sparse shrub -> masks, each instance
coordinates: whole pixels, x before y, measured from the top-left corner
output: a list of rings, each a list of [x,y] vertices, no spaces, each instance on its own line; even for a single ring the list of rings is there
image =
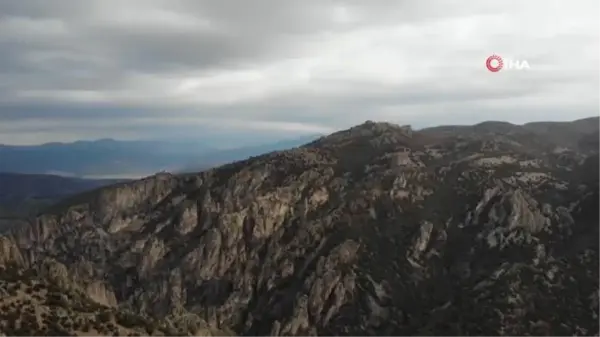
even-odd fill
[[[97,316],[98,320],[102,323],[108,323],[111,319],[111,313],[107,310],[102,310]]]

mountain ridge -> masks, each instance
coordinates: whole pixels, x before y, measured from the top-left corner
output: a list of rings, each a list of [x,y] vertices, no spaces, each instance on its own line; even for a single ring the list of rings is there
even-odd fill
[[[192,174],[160,174],[129,183],[106,187],[65,203],[52,212],[40,216],[30,225],[15,229],[0,241],[1,261],[15,261],[30,269],[51,257],[80,282],[102,282],[96,293],[116,301],[104,303],[159,317],[186,313],[196,315],[210,327],[227,328],[238,334],[283,335],[356,334],[484,334],[598,334],[598,244],[590,239],[598,230],[597,143],[564,150],[596,131],[598,124],[589,126],[591,133],[564,132],[570,138],[560,145],[561,137],[550,138],[546,133],[507,129],[505,124],[496,132],[493,124],[450,133],[368,122],[290,150],[277,151]]]

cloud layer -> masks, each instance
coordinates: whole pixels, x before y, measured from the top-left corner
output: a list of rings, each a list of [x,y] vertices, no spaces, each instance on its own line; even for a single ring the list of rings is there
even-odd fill
[[[370,119],[425,126],[452,123],[471,123],[492,119],[519,123],[535,120],[567,120],[599,114],[599,3],[595,0],[506,1],[482,2],[450,0],[422,1],[383,1],[255,0],[248,2],[229,0],[100,1],[25,0],[0,2],[0,143],[35,143],[90,138],[142,138],[180,136],[193,137],[195,133],[219,130],[225,134],[238,133],[253,139],[307,133],[328,132]],[[505,69],[495,74],[485,69],[485,58],[495,53],[504,58],[529,62],[530,70]]]

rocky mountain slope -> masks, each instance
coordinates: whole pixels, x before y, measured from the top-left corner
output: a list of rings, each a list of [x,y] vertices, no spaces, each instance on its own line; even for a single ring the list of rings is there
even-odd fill
[[[0,335],[41,336],[86,336],[108,335],[117,336],[184,336],[191,335],[214,336],[231,334],[207,327],[205,323],[197,319],[191,320],[181,317],[156,320],[127,311],[109,307],[99,304],[90,298],[85,290],[69,282],[60,271],[60,265],[48,259],[39,270],[31,269],[24,270],[14,265],[0,267],[1,276],[0,283]]]
[[[598,227],[598,144],[597,140],[598,118],[570,123],[579,130],[562,137],[506,123],[490,122],[468,127],[452,127],[414,131],[406,126],[368,122],[289,151],[275,152],[196,174],[176,175],[163,174],[74,197],[0,240],[0,264],[38,270],[51,259],[65,278],[98,304],[157,318],[192,316],[212,328],[250,335],[439,335],[487,335],[598,334]]]

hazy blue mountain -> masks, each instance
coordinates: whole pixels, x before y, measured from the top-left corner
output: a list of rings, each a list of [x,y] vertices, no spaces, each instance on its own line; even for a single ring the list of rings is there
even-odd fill
[[[4,145],[0,146],[0,172],[27,173],[50,173],[63,175],[84,176],[90,176],[131,175],[138,176],[151,174],[157,171],[170,169],[187,160],[192,156],[213,149],[199,144],[188,144],[181,142],[138,141],[118,141],[110,139],[104,139],[95,141],[80,141],[72,143],[50,143],[32,146],[14,146]]]
[[[100,178],[105,177],[113,177],[130,178],[146,176],[161,171],[180,171],[189,168],[193,170],[199,170],[219,164],[242,159],[267,152],[295,147],[318,136],[311,136],[302,138],[253,146],[222,150],[218,150],[221,144],[190,140],[172,140],[120,141],[109,139],[104,139],[93,141],[79,141],[72,143],[49,143],[40,145],[26,146],[0,145],[0,172],[24,173],[29,174],[51,174],[65,176]]]

